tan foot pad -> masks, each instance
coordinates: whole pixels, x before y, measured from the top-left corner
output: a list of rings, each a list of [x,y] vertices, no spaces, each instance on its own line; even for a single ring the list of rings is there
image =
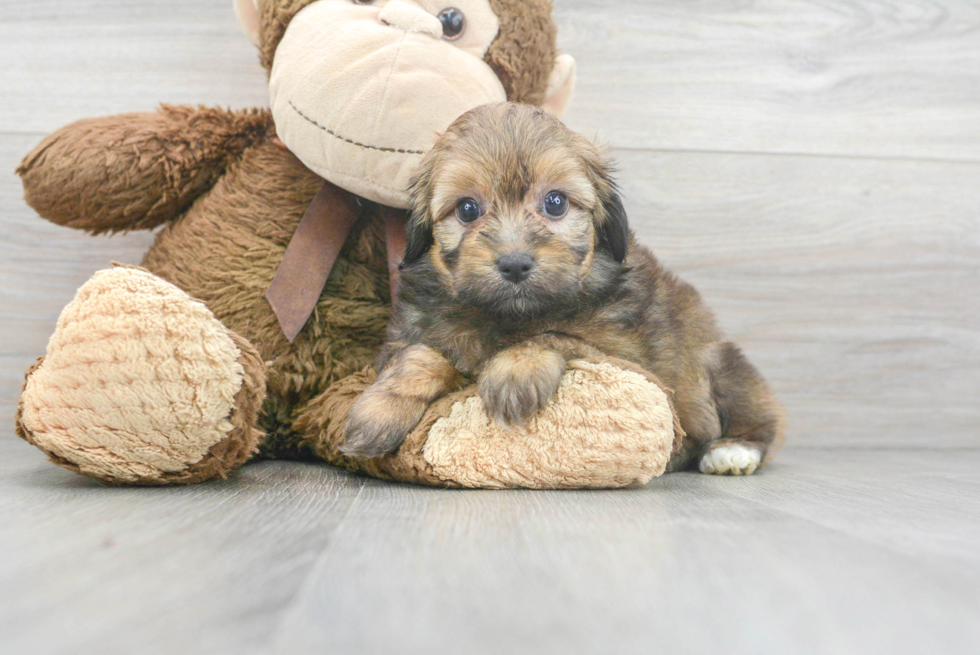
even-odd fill
[[[143,270],[129,267],[119,267],[99,272],[83,286],[63,312],[42,361],[30,371],[18,408],[18,433],[50,455],[55,462],[79,472],[113,482],[153,484],[194,481],[218,475],[247,457],[259,438],[251,426],[262,395],[261,362],[245,341],[225,328],[205,306],[171,284]],[[251,388],[245,415],[234,409],[245,386]]]

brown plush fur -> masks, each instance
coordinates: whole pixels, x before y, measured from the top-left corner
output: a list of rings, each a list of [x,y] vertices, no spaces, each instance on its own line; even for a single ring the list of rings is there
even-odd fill
[[[28,203],[42,216],[56,223],[96,233],[144,229],[165,225],[142,265],[204,302],[224,325],[247,340],[267,363],[268,394],[259,424],[269,433],[262,447],[266,455],[325,456],[309,446],[327,429],[330,415],[322,411],[345,378],[370,366],[383,342],[390,304],[382,215],[388,209],[370,204],[342,250],[312,318],[292,345],[286,340],[264,296],[299,221],[322,181],[278,144],[270,112],[163,106],[158,112],[83,120],[49,135],[19,166]],[[542,98],[555,55],[554,33],[548,1],[491,0],[501,16],[501,32],[486,56],[512,99],[537,101]],[[276,48],[291,18],[312,0],[260,1],[260,54],[263,65],[270,69]],[[298,429],[292,424],[297,416],[305,417]],[[306,411],[311,402],[321,409]]]
[[[336,381],[369,365],[375,356],[389,315],[387,264],[378,206],[372,206],[341,252],[311,319],[291,345],[286,339],[265,296],[287,246],[321,181],[291,155],[270,141],[246,151],[209,194],[198,201],[182,218],[162,231],[144,261],[146,267],[206,303],[220,321],[252,342],[270,365],[268,373],[269,396],[263,422],[272,439],[264,446],[269,454],[286,446],[294,438],[290,425],[293,412]],[[235,216],[234,230],[227,223],[226,216]]]
[[[552,0],[490,0],[491,7],[501,19],[500,35],[490,47],[484,59],[498,75],[508,93],[508,100],[537,105],[544,101],[546,88],[551,69],[541,66],[538,62],[554,62],[557,56],[556,37],[556,28],[551,17]]]
[[[674,390],[674,405],[687,438],[670,465],[674,469],[688,467],[713,446],[739,444],[758,450],[762,458],[783,435],[783,413],[764,380],[733,343],[725,341],[696,291],[664,269],[651,253],[634,241],[606,159],[592,143],[577,135],[542,110],[512,103],[479,107],[460,118],[422,162],[413,193],[414,207],[398,302],[385,347],[379,381],[359,399],[348,422],[345,452],[371,458],[394,450],[421,417],[420,403],[457,384],[460,376],[477,380],[484,405],[503,424],[523,424],[545,407],[557,389],[567,361],[604,354],[640,364]],[[568,198],[568,211],[556,219],[545,214],[544,199],[556,189]],[[520,281],[510,279],[505,257],[525,256],[530,276]],[[457,212],[468,198],[482,206],[480,218],[465,223]]]
[[[152,228],[175,219],[188,209],[197,197],[209,190],[232,162],[240,158],[246,149],[267,138],[272,123],[268,112],[257,110],[230,112],[224,110],[163,105],[159,112],[82,120],[47,137],[24,160],[16,172],[23,178],[26,201],[47,219],[60,225],[89,231],[94,234]]]

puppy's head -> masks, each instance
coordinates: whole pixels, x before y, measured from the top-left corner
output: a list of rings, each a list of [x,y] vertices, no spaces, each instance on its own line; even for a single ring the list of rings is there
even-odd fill
[[[412,185],[413,212],[408,231],[408,244],[403,266],[408,269],[426,256],[445,287],[462,302],[501,315],[530,316],[572,304],[585,287],[595,290],[603,280],[612,279],[625,257],[629,240],[627,219],[603,154],[593,143],[576,134],[542,110],[525,105],[506,103],[480,107],[459,118],[424,159]]]

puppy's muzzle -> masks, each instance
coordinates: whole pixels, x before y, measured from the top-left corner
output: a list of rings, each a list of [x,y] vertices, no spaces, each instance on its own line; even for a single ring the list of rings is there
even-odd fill
[[[496,260],[496,266],[502,277],[509,282],[519,284],[525,281],[530,275],[535,267],[535,261],[533,257],[526,253],[511,253],[513,254],[503,255]]]

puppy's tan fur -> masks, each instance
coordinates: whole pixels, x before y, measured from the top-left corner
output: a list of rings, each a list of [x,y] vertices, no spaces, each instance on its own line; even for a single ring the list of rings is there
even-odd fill
[[[512,103],[480,107],[459,118],[422,163],[413,188],[414,207],[399,296],[380,364],[382,372],[377,384],[355,406],[347,425],[346,453],[375,457],[395,450],[420,417],[427,402],[467,380],[475,378],[487,410],[504,424],[522,423],[539,411],[557,390],[567,360],[606,354],[639,363],[674,390],[673,402],[687,437],[668,468],[676,471],[696,464],[714,448],[742,446],[762,460],[783,436],[783,412],[765,382],[736,346],[724,340],[696,291],[663,268],[648,250],[635,242],[603,152],[539,109]],[[516,253],[531,257],[534,266],[526,280],[519,283],[506,280],[498,266],[501,257]],[[555,190],[568,198],[568,212],[558,220],[546,215],[543,199]],[[483,208],[481,218],[466,224],[456,217],[457,204],[470,197]],[[755,468],[717,470],[701,467],[712,472],[752,472]]]

